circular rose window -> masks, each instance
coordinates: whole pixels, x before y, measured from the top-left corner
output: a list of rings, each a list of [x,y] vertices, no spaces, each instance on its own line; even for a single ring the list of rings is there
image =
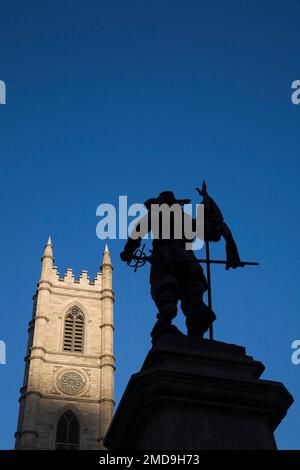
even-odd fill
[[[83,389],[85,385],[85,382],[81,374],[75,371],[67,371],[63,373],[58,377],[57,382],[59,387],[64,393],[68,394],[72,394],[72,395],[80,393]]]

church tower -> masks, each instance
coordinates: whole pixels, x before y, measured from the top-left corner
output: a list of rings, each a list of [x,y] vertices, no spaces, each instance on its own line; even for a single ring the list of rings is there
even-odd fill
[[[114,395],[113,312],[114,293],[112,287],[112,265],[107,244],[104,251],[101,269],[94,280],[89,279],[87,271],[83,271],[79,279],[75,279],[72,269],[68,269],[64,276],[60,277],[57,269],[53,264],[54,260],[51,239],[49,238],[42,257],[42,272],[33,301],[33,314],[29,326],[29,333],[23,386],[21,390],[18,426],[16,434],[16,449],[103,449],[103,440],[113,415]]]

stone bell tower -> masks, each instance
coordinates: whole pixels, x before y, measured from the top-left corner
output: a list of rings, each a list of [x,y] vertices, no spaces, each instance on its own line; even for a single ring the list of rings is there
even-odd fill
[[[94,280],[89,279],[87,271],[83,271],[79,279],[75,279],[72,269],[68,269],[64,276],[60,277],[54,262],[51,239],[49,238],[42,257],[42,272],[33,301],[33,314],[29,326],[29,334],[24,379],[21,390],[18,426],[16,434],[16,449],[102,449],[104,437],[112,418],[114,402],[113,309],[114,295],[112,288],[112,265],[107,244],[104,251],[101,269]]]

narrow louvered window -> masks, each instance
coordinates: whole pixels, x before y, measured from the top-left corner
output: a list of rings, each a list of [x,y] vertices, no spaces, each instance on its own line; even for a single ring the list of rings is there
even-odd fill
[[[83,353],[84,324],[84,318],[82,313],[79,308],[73,307],[67,314],[65,318],[64,333],[63,350],[66,351]]]
[[[56,437],[55,450],[79,450],[80,428],[79,422],[75,414],[71,410],[67,410],[60,418],[57,424]]]

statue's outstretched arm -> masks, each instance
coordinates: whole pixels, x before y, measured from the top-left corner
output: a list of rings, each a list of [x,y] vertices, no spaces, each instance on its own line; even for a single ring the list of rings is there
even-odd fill
[[[152,222],[148,211],[137,223],[134,227],[125,245],[123,252],[120,253],[121,260],[127,262],[131,260],[132,256],[136,249],[140,247],[141,241],[146,234],[151,230],[150,222]]]

